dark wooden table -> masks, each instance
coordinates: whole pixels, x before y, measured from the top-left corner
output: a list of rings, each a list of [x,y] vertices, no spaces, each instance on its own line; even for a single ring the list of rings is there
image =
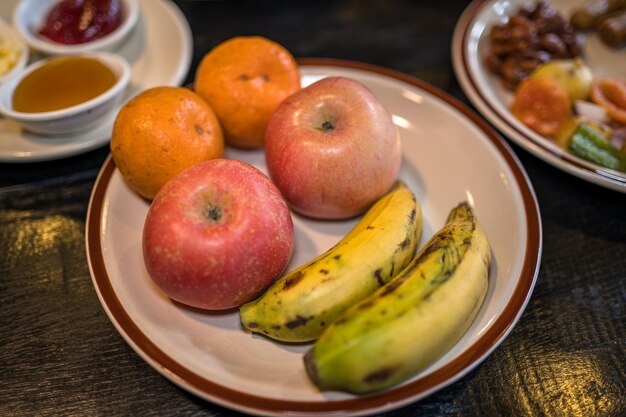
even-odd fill
[[[82,155],[52,162],[0,165],[0,415],[192,415],[225,416],[238,414],[197,398],[160,376],[127,345],[106,316],[92,286],[85,255],[84,230],[88,200],[97,173],[108,153],[107,146]],[[540,206],[544,233],[543,260],[534,293],[522,318],[506,340],[475,370],[454,384],[421,401],[390,414],[401,416],[511,416],[626,416],[626,195],[584,182],[550,166],[512,144],[533,182]],[[232,36],[258,34],[282,43],[297,57],[330,57],[355,60],[392,68],[423,79],[469,104],[454,76],[450,54],[452,31],[467,1],[447,0],[432,2],[402,1],[275,1],[204,1],[178,0],[178,5],[191,23],[194,45],[192,68],[185,82],[190,82],[199,60],[211,47]]]

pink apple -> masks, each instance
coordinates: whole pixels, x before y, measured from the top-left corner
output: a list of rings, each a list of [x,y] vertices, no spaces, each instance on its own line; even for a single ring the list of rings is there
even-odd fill
[[[260,294],[282,273],[292,254],[294,246],[294,228],[289,210],[279,191],[267,176],[249,164],[232,159],[215,159],[192,166],[171,179],[157,194],[149,209],[143,231],[143,253],[146,268],[153,281],[171,298],[185,304],[203,309],[218,310],[237,307]]]
[[[328,77],[310,85],[284,100],[270,118],[265,137],[265,156],[270,175],[292,208],[300,213],[314,218],[335,219],[352,217],[361,213],[391,188],[396,178],[401,164],[401,142],[390,113],[373,93],[359,82],[343,77]]]

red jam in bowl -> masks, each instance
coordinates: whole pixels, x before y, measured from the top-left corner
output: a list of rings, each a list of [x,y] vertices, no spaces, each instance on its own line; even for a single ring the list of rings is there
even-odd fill
[[[55,42],[68,45],[86,43],[106,36],[120,26],[122,19],[122,7],[121,0],[62,0],[50,10],[44,23],[38,33]]]

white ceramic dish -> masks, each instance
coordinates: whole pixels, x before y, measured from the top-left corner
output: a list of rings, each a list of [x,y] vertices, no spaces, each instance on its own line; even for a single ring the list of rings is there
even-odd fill
[[[29,54],[29,49],[19,36],[11,25],[4,19],[0,17],[0,44],[7,42],[15,45],[19,50],[19,56],[15,64],[6,72],[0,75],[0,85],[21,72],[27,65],[30,53]]]
[[[42,53],[50,55],[59,55],[76,54],[97,51],[112,51],[122,43],[129,34],[137,22],[139,15],[139,7],[138,0],[122,0],[122,21],[118,28],[102,38],[82,44],[66,45],[54,42],[38,34],[38,31],[45,21],[50,11],[60,0],[22,0],[16,7],[12,17],[13,24],[20,34],[32,48]]]
[[[520,317],[530,297],[539,268],[542,236],[539,212],[533,190],[523,169],[508,146],[487,124],[461,104],[435,88],[406,75],[376,67],[343,61],[301,60],[304,86],[326,76],[346,76],[364,83],[383,101],[392,113],[403,143],[403,162],[400,175],[416,194],[424,213],[422,244],[443,224],[450,209],[462,200],[468,200],[475,209],[493,248],[494,261],[487,298],[473,325],[458,343],[437,362],[408,382],[383,392],[362,396],[333,392],[319,392],[307,379],[301,356],[311,345],[279,343],[242,331],[237,311],[219,314],[189,309],[173,302],[153,285],[144,267],[141,248],[142,227],[150,204],[131,191],[124,181],[111,158],[106,161],[95,184],[89,206],[86,230],[88,260],[93,282],[103,307],[116,328],[134,350],[156,370],[181,387],[207,400],[244,412],[260,415],[336,416],[378,414],[421,399],[460,378],[484,360],[504,339]],[[292,269],[329,248],[354,226],[357,220],[325,222],[307,219],[294,215],[297,248],[287,269]],[[227,157],[243,160],[266,172],[262,151],[236,151],[228,148]]]
[[[190,27],[184,16],[172,2],[164,0],[139,0],[141,11],[139,20],[128,38],[115,52],[128,60],[132,69],[130,83],[122,103],[142,90],[159,85],[180,85],[187,75],[192,60],[192,39]],[[110,138],[111,130],[116,112],[114,111],[100,124],[94,129],[72,136],[54,137],[32,134],[20,129],[18,125],[6,119],[0,119],[0,162],[33,162],[57,159],[82,153],[106,145]],[[0,4],[0,17],[10,16],[18,0],[2,0]]]
[[[0,113],[26,130],[43,135],[73,134],[94,127],[118,105],[124,94],[129,82],[131,72],[130,65],[122,56],[104,52],[79,55],[83,57],[96,59],[109,68],[114,74],[117,80],[113,86],[103,93],[85,102],[66,108],[54,111],[31,113],[25,113],[14,110],[12,102],[15,89],[25,77],[52,60],[63,59],[58,57],[53,57],[36,62],[27,67],[22,73],[12,78],[0,87]]]
[[[536,133],[515,118],[509,110],[513,101],[513,94],[502,87],[498,78],[489,72],[483,60],[488,47],[488,35],[490,27],[494,24],[505,21],[506,16],[513,14],[523,4],[528,2],[523,0],[476,0],[469,5],[459,20],[454,33],[452,47],[452,57],[456,75],[465,93],[482,114],[509,138],[534,155],[562,170],[588,181],[617,191],[626,192],[626,174],[602,167],[582,159],[560,148],[555,142]],[[626,74],[626,49],[612,49],[604,45],[596,34],[587,34],[584,53],[585,61],[596,77],[613,77],[624,78]],[[572,10],[588,0],[554,0],[550,3],[567,19]]]

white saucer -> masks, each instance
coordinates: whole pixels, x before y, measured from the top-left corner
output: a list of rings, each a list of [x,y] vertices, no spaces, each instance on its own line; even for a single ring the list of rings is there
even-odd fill
[[[123,103],[142,90],[159,85],[180,85],[187,75],[192,60],[192,39],[190,27],[184,16],[173,2],[162,0],[140,0],[140,18],[132,33],[116,52],[123,56],[131,63],[132,71],[131,80]],[[72,136],[48,137],[34,134],[21,130],[19,126],[5,119],[0,118],[0,162],[33,162],[57,159],[83,153],[104,145],[109,141],[112,127],[117,111],[113,111],[97,128]],[[3,0],[0,4],[0,16],[8,20],[17,1],[13,0]]]

